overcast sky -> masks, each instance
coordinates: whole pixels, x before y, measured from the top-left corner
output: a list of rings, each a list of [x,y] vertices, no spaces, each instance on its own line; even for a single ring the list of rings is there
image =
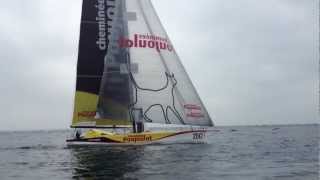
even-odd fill
[[[318,123],[318,74],[319,54],[318,47],[319,17],[318,9],[319,5],[317,0],[267,0],[263,1],[249,0],[201,0],[197,1],[175,0],[153,0],[154,5],[173,44],[202,99],[216,125],[251,125],[276,124]],[[1,99],[0,103],[1,123],[0,130],[47,129],[65,129],[69,127],[72,117],[78,43],[81,8],[82,0],[16,0],[2,2],[0,9],[0,73],[0,84]]]

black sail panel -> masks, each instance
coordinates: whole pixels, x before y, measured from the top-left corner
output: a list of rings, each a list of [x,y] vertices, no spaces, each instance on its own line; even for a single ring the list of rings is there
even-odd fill
[[[104,62],[104,58],[107,52],[107,24],[106,17],[100,17],[101,21],[97,21],[99,11],[102,16],[107,14],[106,8],[102,8],[104,9],[103,14],[97,7],[99,1],[89,0],[83,0],[82,12],[80,32],[79,49],[78,53],[77,76],[77,84],[76,91],[82,91],[97,94],[99,93],[101,77],[103,73]],[[106,1],[102,1],[104,5],[105,5]],[[100,41],[102,43],[96,43]],[[99,36],[99,34],[102,35],[104,36]]]
[[[122,88],[122,94],[116,93],[112,94],[106,91],[104,87],[109,84],[110,85],[109,80],[115,79],[110,76],[106,77],[107,72],[105,67],[109,67],[105,59],[106,59],[108,52],[108,47],[110,42],[112,27],[114,26],[116,15],[115,16],[116,11],[120,14],[122,13],[121,9],[123,5],[122,0],[83,0],[82,9],[80,30],[80,34],[78,54],[76,90],[74,112],[72,126],[75,127],[87,127],[123,125],[128,125],[128,111],[126,107],[129,102],[128,82],[124,81],[119,88]],[[122,115],[121,117],[113,116],[106,116],[105,114],[111,109],[118,112]],[[116,104],[113,108],[105,107],[106,103],[106,99],[110,100]],[[121,103],[112,100],[117,96],[122,96]],[[115,73],[112,77],[119,78]],[[109,85],[107,89],[112,89]]]

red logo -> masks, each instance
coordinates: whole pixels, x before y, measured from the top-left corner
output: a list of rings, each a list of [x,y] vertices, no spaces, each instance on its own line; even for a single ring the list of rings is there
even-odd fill
[[[184,106],[186,113],[187,117],[198,118],[204,117],[204,115],[202,111],[202,109],[200,105],[190,104],[185,104]]]
[[[173,47],[172,46],[166,38],[164,38],[157,36],[151,35],[147,35],[135,34],[133,40],[126,38],[123,37],[119,39],[119,44],[120,48],[133,48],[131,47],[138,48],[147,48],[156,49],[159,53],[161,49],[162,50],[173,51]]]
[[[80,117],[95,117],[96,113],[95,111],[81,111],[83,112],[79,112],[78,115]]]

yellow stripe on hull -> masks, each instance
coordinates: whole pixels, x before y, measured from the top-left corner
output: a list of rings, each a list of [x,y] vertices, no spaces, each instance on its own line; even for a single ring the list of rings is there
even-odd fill
[[[101,130],[94,129],[87,131],[81,138],[77,139],[67,140],[67,142],[85,142],[86,144],[91,143],[99,143],[120,144],[146,144],[159,141],[167,138],[177,136],[177,135],[188,134],[189,139],[192,140],[197,141],[201,140],[205,138],[205,130],[191,131],[164,131],[148,132],[148,131],[140,133],[135,133],[119,134],[105,131]]]
[[[89,130],[84,136],[85,139],[104,138],[106,138],[112,141],[120,143],[137,142],[143,142],[154,141],[162,139],[166,137],[171,136],[175,134],[175,132],[162,131],[154,132],[133,133],[124,134],[120,134],[112,133],[100,130],[92,129],[93,130]]]

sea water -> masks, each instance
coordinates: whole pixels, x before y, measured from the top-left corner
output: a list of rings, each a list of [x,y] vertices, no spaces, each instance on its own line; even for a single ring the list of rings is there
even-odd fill
[[[29,180],[40,179],[126,179],[166,180],[171,179],[198,180],[261,180],[319,180],[319,125],[293,125],[291,126],[231,127],[215,127],[217,131],[210,133],[206,144],[164,144],[139,146],[109,147],[104,146],[68,148],[65,141],[70,132],[66,130],[56,131],[4,132],[0,132],[0,180],[13,179]]]

